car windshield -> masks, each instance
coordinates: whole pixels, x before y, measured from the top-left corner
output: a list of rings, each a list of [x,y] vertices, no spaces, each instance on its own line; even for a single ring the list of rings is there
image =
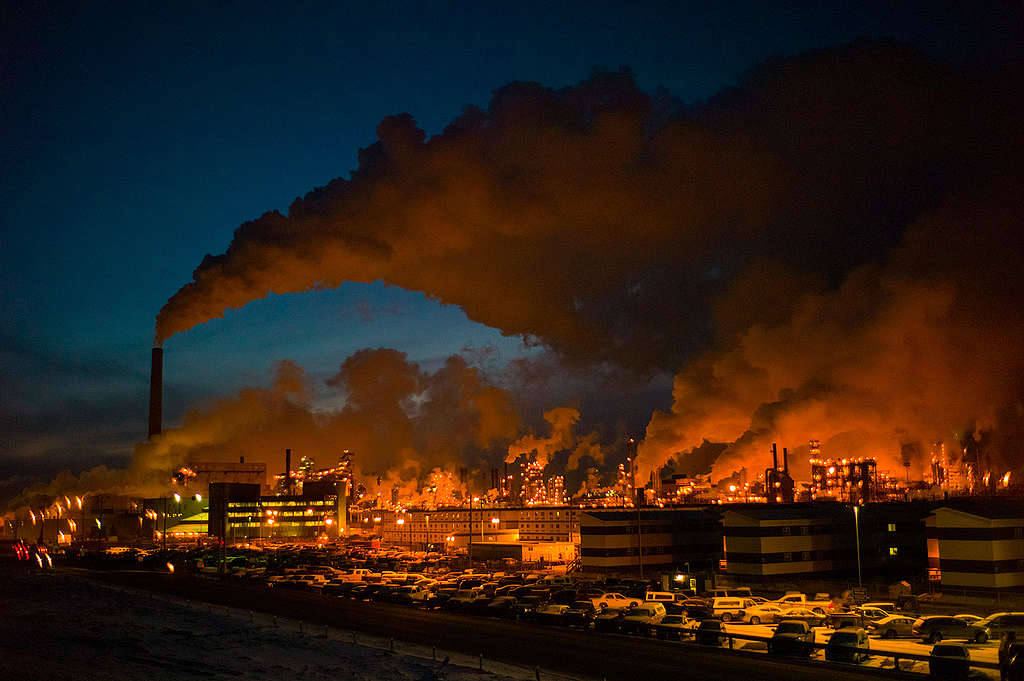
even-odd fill
[[[831,636],[830,642],[835,644],[850,645],[856,645],[858,637],[856,633],[850,632],[836,632]]]
[[[795,622],[783,622],[778,625],[775,633],[804,633],[805,631],[803,624]]]
[[[677,615],[670,615],[663,618],[662,623],[667,624],[680,624],[684,623],[684,617]]]

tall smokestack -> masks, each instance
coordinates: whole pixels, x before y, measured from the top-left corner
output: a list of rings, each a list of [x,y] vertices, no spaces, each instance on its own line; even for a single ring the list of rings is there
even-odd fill
[[[286,448],[286,460],[285,483],[285,487],[286,493],[290,493],[292,481],[291,476],[291,452],[290,448]]]
[[[776,443],[772,443],[773,467],[774,470],[778,470],[778,460],[777,447]]]
[[[162,347],[152,347],[151,372],[150,399],[149,406],[149,423],[148,434],[150,438],[162,432]]]
[[[788,450],[784,446],[783,451],[783,472],[788,474]]]

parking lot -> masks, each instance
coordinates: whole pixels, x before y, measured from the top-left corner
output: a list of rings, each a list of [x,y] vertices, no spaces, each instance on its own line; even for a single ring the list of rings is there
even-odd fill
[[[518,624],[580,630],[621,638],[676,638],[683,647],[696,644],[694,633],[704,619],[721,619],[708,610],[710,599],[684,598],[683,594],[650,617],[644,611],[647,584],[633,580],[594,580],[561,574],[556,570],[509,571],[455,570],[444,556],[362,547],[312,547],[290,546],[229,551],[222,563],[209,553],[144,554],[116,553],[116,563],[162,571],[174,569],[185,574],[252,585],[277,592],[294,591],[316,594],[328,608],[331,601],[344,600],[401,605],[427,613],[448,613],[513,622]],[[722,622],[723,638],[716,644],[745,654],[767,654],[776,624]],[[910,637],[891,639],[873,636],[860,645],[871,652],[926,656],[932,652],[932,645]],[[998,657],[998,640],[965,643],[972,663],[996,664]],[[894,667],[892,655],[871,654],[859,663],[864,667]],[[830,626],[810,626],[814,644],[827,645],[834,631]],[[900,669],[928,673],[928,660],[900,659]],[[825,661],[824,651],[819,649],[799,657]],[[974,669],[975,678],[998,675],[995,669]],[[790,613],[807,612],[807,608],[784,604]],[[849,606],[838,601],[830,605],[838,611]],[[665,630],[679,635],[662,636]]]

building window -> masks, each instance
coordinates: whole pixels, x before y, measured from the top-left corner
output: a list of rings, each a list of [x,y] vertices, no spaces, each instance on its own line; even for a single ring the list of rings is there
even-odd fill
[[[805,552],[802,552],[802,560],[805,561],[809,561],[812,559],[811,556],[811,552],[807,551],[803,551]]]
[[[783,536],[787,536],[791,535],[791,532],[792,528],[788,526],[784,527],[783,528]]]
[[[783,558],[785,562],[790,562],[793,560],[792,557],[792,553],[790,552],[785,552]]]
[[[896,531],[896,527],[895,523],[888,523],[888,532],[894,532]]]
[[[889,555],[892,556],[897,556],[898,552],[898,547],[889,547]]]
[[[809,533],[809,527],[803,525],[800,529],[800,534],[806,537]]]
[[[1024,538],[1024,527],[1018,527],[1014,528],[1014,537],[1017,538]]]

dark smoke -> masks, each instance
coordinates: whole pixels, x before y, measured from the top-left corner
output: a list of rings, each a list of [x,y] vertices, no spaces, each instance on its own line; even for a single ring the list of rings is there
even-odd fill
[[[691,108],[638,91],[629,72],[600,72],[576,86],[558,90],[517,82],[496,90],[487,111],[470,107],[441,134],[428,139],[408,114],[388,117],[378,127],[379,142],[360,152],[358,169],[293,202],[286,216],[274,211],[239,227],[226,254],[207,257],[157,316],[158,342],[265,295],[381,280],[460,306],[472,320],[543,343],[576,365],[612,364],[647,372],[677,370],[674,408],[654,417],[639,458],[651,470],[707,441],[733,443],[717,466],[726,469],[755,459],[774,438],[795,449],[813,436],[833,448],[896,457],[907,443],[959,438],[968,429],[984,431],[996,457],[1019,462],[1005,433],[1020,432],[1020,242],[1021,76],[1012,68],[975,72],[941,63],[901,44],[862,42],[761,64],[715,98]]]

